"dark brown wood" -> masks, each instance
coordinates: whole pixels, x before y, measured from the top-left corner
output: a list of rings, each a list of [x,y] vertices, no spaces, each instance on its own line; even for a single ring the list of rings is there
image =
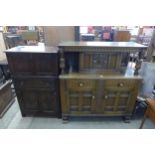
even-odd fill
[[[59,72],[58,53],[58,49],[56,48],[45,47],[33,46],[25,46],[21,47],[17,47],[7,50],[6,53],[9,65],[13,80],[20,108],[23,116],[35,115],[38,116],[51,116],[60,117],[60,113],[59,92],[59,85],[58,76]]]
[[[58,75],[58,54],[56,53],[36,53],[32,51],[33,52],[25,52],[21,53],[23,52],[16,53],[18,52],[11,52],[10,51],[6,52],[6,53],[9,64],[10,70],[12,73],[13,74],[17,76],[26,75],[52,75]]]

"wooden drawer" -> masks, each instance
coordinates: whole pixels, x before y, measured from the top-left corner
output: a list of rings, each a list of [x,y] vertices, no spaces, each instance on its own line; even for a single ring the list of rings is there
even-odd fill
[[[67,80],[67,85],[68,89],[76,91],[89,91],[95,88],[95,81],[91,80],[82,80],[84,79],[80,80],[81,79],[77,80]]]
[[[42,88],[49,88],[53,90],[55,90],[57,86],[58,82],[59,81],[55,78],[14,78],[14,81],[13,79],[16,88],[20,88],[24,89],[29,88],[36,88],[34,89],[39,88],[39,89]]]
[[[126,88],[130,89],[135,88],[136,85],[136,81],[135,80],[131,80],[125,79],[127,80],[123,79],[120,79],[116,80],[105,80],[105,85],[106,89],[108,87],[116,88],[117,89],[122,89]]]

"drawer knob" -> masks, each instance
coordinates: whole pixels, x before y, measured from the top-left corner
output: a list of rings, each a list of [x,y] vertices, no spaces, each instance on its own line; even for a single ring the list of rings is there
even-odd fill
[[[125,85],[123,83],[119,83],[118,85],[119,87],[123,87]]]
[[[82,87],[85,85],[82,83],[80,83],[79,86]]]
[[[94,58],[93,63],[97,63],[97,60],[95,59]]]
[[[94,94],[92,97],[93,101],[95,98]]]
[[[105,95],[104,98],[107,99],[108,99],[108,95]]]

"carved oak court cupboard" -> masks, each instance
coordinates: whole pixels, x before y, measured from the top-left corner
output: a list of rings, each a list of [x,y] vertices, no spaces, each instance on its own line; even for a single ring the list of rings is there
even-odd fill
[[[58,76],[59,72],[58,59],[58,49],[53,47],[35,46],[19,46],[7,50],[6,53],[7,58],[15,89],[18,101],[20,106],[21,112],[23,116],[35,115],[44,116],[53,116],[58,117],[60,116],[59,93]]]
[[[123,116],[127,119],[129,119],[133,112],[138,91],[142,79],[139,75],[134,75],[130,68],[127,68],[131,52],[133,54],[138,53],[139,58],[143,55],[143,51],[148,47],[135,43],[129,42],[63,42],[59,44],[60,60],[61,75],[59,76],[60,80],[60,92],[61,100],[62,116],[63,120],[67,120],[69,116]]]

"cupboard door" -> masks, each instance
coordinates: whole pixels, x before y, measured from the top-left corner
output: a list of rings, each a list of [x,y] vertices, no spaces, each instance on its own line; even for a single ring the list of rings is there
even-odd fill
[[[22,113],[26,115],[27,114],[35,114],[33,113],[40,114],[45,114],[54,115],[54,116],[58,115],[59,109],[57,93],[47,89],[42,89],[38,90],[34,89],[23,89],[25,90],[20,90],[16,91],[17,96],[20,106]]]
[[[96,108],[96,82],[95,80],[81,79],[61,79],[60,82],[61,103],[62,111],[63,114],[83,115],[88,114],[95,114]]]
[[[134,89],[133,91],[118,91],[106,90],[105,89],[104,94],[102,97],[102,108],[101,108],[103,113],[109,115],[109,114],[112,115],[116,115],[131,114],[133,110],[136,99],[135,93]]]
[[[57,114],[58,110],[58,107],[57,94],[58,96],[57,92],[53,92],[49,90],[45,90],[43,91],[39,91],[38,96],[39,101],[40,109],[41,112],[46,113],[46,112],[49,113],[53,114]]]
[[[31,110],[38,111],[39,109],[38,95],[38,91],[37,93],[35,89],[35,91],[33,90],[23,90],[21,93],[22,96],[20,97],[22,97],[23,107],[25,110]]]
[[[95,112],[95,96],[93,92],[75,92],[71,91],[73,92],[69,92],[67,96],[67,101],[69,108],[70,113],[73,114],[90,114]]]

